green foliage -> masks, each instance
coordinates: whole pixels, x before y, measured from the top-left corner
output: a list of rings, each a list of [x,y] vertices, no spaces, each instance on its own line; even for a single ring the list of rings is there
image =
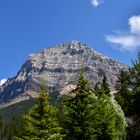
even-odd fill
[[[126,138],[126,131],[125,133],[126,124],[124,114],[120,107],[117,103],[113,98],[106,96],[108,95],[103,95],[103,96],[99,98],[96,102],[97,102],[96,106],[94,106],[94,111],[96,112],[93,119],[94,125],[96,132],[96,139],[94,140],[125,140]]]
[[[104,94],[108,96],[110,95],[110,91],[109,84],[107,82],[107,78],[104,74],[104,76],[102,80],[100,84],[100,82],[96,83],[95,88],[94,86],[94,90],[95,94],[99,97],[103,95],[101,94]]]
[[[13,118],[18,119],[20,119],[23,115],[27,114],[29,110],[35,103],[35,99],[31,99],[23,101],[22,101],[18,103],[16,103],[14,104],[1,109],[0,110],[0,116],[2,117],[3,121],[8,123],[8,122],[10,123],[11,122]]]
[[[84,76],[82,72],[81,71],[79,78],[77,82],[77,88],[70,93],[74,96],[68,97],[64,100],[64,109],[63,107],[64,113],[64,125],[63,127],[65,128],[67,136],[66,137],[67,140],[78,140],[90,139],[92,131],[92,128],[89,122],[90,121],[89,119],[90,113],[92,106],[90,106],[92,101],[92,98],[88,95],[91,95],[92,91],[91,86],[90,88],[89,82]]]
[[[107,81],[106,77],[103,78],[101,86],[97,86],[94,91],[91,87],[89,80],[85,77],[82,70],[77,81],[77,87],[69,95],[71,96],[66,96],[62,102],[61,110],[58,112],[57,108],[52,106],[49,102],[49,98],[45,89],[44,86],[41,86],[39,96],[36,101],[35,105],[31,108],[28,114],[23,117],[23,121],[15,119],[12,119],[12,122],[5,124],[0,118],[0,140],[13,140],[13,135],[15,140],[63,140],[61,139],[68,140],[126,140],[126,131],[125,133],[126,124],[124,114],[121,108],[114,99],[110,96],[108,96],[110,91]],[[127,90],[129,91],[127,87],[128,82],[123,84],[118,82],[117,86],[118,86],[119,97],[123,97],[126,101],[125,95]],[[57,117],[58,113],[59,113],[59,121]],[[126,81],[124,77],[123,82]],[[63,129],[59,126],[62,125]]]
[[[110,91],[109,84],[107,82],[107,78],[105,74],[102,80],[101,87],[101,89],[105,91],[103,92],[107,95],[109,95]]]
[[[23,135],[19,137],[15,137],[16,140],[49,140],[47,139],[54,140],[58,140],[62,139],[63,136],[60,134],[61,128],[58,123],[57,116],[57,109],[51,105],[50,104],[48,100],[49,100],[49,98],[44,87],[45,86],[41,86],[40,90],[40,94],[35,105],[34,105],[26,116],[24,116],[25,125],[24,130],[24,131]]]
[[[140,52],[138,52],[138,55],[137,60],[133,61],[132,62],[133,66],[134,67],[130,68],[131,80],[131,86],[132,84],[134,99],[133,97],[134,103],[134,111],[136,114],[140,114]]]
[[[100,96],[96,96],[93,90],[90,86],[89,82],[84,76],[81,72],[79,78],[77,82],[77,87],[76,89],[72,91],[73,95],[74,96],[68,97],[64,100],[63,112],[64,112],[63,116],[64,123],[63,121],[63,126],[67,135],[66,136],[66,140],[125,140],[126,136],[125,130],[126,126],[125,119],[123,112],[120,107],[115,100],[105,94],[108,92],[102,88],[98,88],[98,90],[101,94]]]
[[[132,114],[133,110],[132,109],[132,105],[131,101],[132,97],[132,94],[129,88],[130,81],[130,77],[128,71],[124,71],[123,68],[120,72],[119,77],[118,75],[118,80],[116,82],[116,88],[117,92],[115,96],[115,98],[120,106],[121,106],[124,112],[127,116]]]
[[[22,134],[23,126],[23,122],[21,120],[13,118],[13,119],[7,122],[6,122],[1,119],[0,122],[0,140],[13,140],[13,136],[15,135],[18,136]]]

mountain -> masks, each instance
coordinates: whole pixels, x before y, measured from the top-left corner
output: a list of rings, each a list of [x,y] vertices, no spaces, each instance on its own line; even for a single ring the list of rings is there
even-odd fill
[[[123,68],[127,69],[127,66],[109,58],[102,55],[96,52],[90,48],[85,44],[77,41],[73,41],[68,43],[63,43],[43,50],[39,53],[31,54],[19,71],[16,76],[7,80],[6,83],[0,86],[0,101],[1,107],[5,106],[36,97],[38,96],[39,87],[40,81],[43,78],[50,93],[54,100],[59,96],[58,91],[63,94],[72,87],[73,88],[79,72],[82,67],[86,75],[91,81],[93,85],[99,82],[102,78],[105,73],[109,84],[112,90],[114,90],[115,80],[116,82],[118,72]]]
[[[23,115],[27,114],[30,108],[34,105],[36,100],[34,99],[28,99],[30,100],[25,100],[11,105],[0,109],[0,116],[4,122],[8,123],[12,121],[13,118],[18,119],[22,118],[23,116]]]

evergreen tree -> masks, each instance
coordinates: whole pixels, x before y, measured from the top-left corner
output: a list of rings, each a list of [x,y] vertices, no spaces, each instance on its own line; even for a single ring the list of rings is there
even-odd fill
[[[105,92],[102,88],[98,89],[101,94],[102,95],[98,96],[95,95],[93,90],[90,86],[89,81],[84,77],[83,73],[81,73],[77,83],[77,87],[73,92],[72,90],[73,96],[69,97],[67,97],[64,101],[64,130],[65,128],[67,134],[66,139],[67,140],[125,140],[126,136],[125,129],[126,126],[125,119],[123,112],[118,104],[110,96],[106,95],[106,89]]]
[[[77,88],[71,92],[71,96],[64,99],[63,113],[64,113],[64,127],[66,134],[66,140],[84,140],[89,139],[92,137],[93,129],[91,126],[91,123],[89,117],[91,114],[91,110],[92,106],[91,105],[92,99],[90,96],[92,92],[89,82],[85,77],[83,74],[83,72],[81,70],[77,83]]]
[[[136,114],[140,114],[140,52],[138,52],[138,55],[137,60],[133,61],[132,62],[133,66],[134,67],[130,68],[131,82],[133,90],[133,92],[134,98],[133,96],[134,104],[134,111]]]
[[[95,114],[94,112],[92,120],[94,122],[93,125],[94,129],[96,130],[93,135],[94,135],[94,139],[92,140],[125,140],[126,138],[126,131],[125,133],[126,124],[124,114],[122,110],[115,100],[111,97],[108,96],[103,93],[101,97],[96,100],[96,104],[94,104],[94,110]]]
[[[109,96],[110,91],[109,84],[107,82],[107,78],[105,74],[102,80],[101,87],[101,88],[107,96],[108,94]]]
[[[17,137],[14,139],[19,140],[61,140],[63,136],[60,134],[61,128],[62,127],[59,127],[58,121],[56,117],[57,112],[56,108],[51,105],[50,105],[49,101],[47,93],[46,95],[46,91],[44,87],[45,86],[41,86],[40,91],[40,93],[36,103],[26,116],[24,116],[25,126],[24,130],[24,134],[20,137]]]
[[[120,106],[121,106],[123,110],[126,115],[130,115],[132,114],[132,110],[131,97],[132,99],[131,94],[131,92],[129,88],[130,80],[129,74],[128,71],[124,71],[123,68],[120,72],[119,77],[118,75],[118,80],[116,82],[116,88],[117,92],[115,96],[115,98]]]

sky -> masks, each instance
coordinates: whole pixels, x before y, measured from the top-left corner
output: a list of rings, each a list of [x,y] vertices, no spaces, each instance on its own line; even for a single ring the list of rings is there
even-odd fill
[[[35,53],[39,52],[44,48],[50,47],[63,42],[70,42],[73,40],[79,41],[88,45],[93,49],[102,54],[127,65],[131,65],[131,60],[137,59],[137,53],[140,47],[140,0],[1,0],[0,3],[0,81],[0,85],[8,78],[15,76],[20,69],[22,65],[31,53]]]

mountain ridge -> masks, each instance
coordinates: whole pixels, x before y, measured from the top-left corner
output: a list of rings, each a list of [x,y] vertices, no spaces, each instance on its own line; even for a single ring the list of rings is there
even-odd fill
[[[50,93],[56,93],[57,91],[61,91],[65,87],[69,85],[74,85],[77,78],[77,76],[82,66],[87,77],[91,80],[93,85],[94,85],[101,80],[104,74],[106,74],[110,86],[113,91],[114,87],[116,78],[117,80],[117,75],[119,71],[123,68],[127,69],[129,67],[110,58],[105,56],[104,56],[97,52],[92,49],[85,44],[78,41],[71,41],[73,42],[62,43],[53,47],[50,47],[46,49],[44,49],[39,53],[30,54],[28,58],[22,66],[16,76],[7,80],[6,83],[1,86],[0,87],[0,101],[1,107],[6,105],[13,104],[20,101],[29,99],[30,98],[34,98],[38,96],[39,86],[41,77],[42,78],[44,78],[47,87]],[[56,96],[58,95],[53,95]]]

